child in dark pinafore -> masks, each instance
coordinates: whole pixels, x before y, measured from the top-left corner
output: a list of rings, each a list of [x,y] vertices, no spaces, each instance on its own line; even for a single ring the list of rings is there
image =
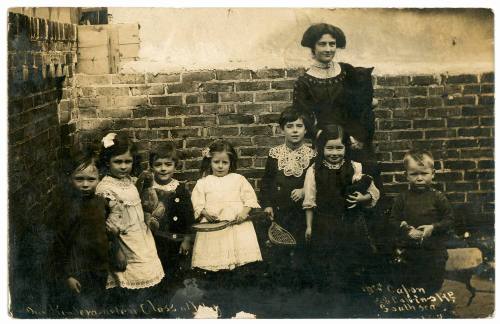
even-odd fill
[[[285,136],[285,143],[270,149],[261,186],[260,198],[261,204],[272,220],[292,234],[297,242],[297,246],[272,246],[272,255],[269,262],[273,279],[283,285],[300,285],[300,281],[308,275],[304,273],[305,255],[305,240],[304,235],[306,224],[302,203],[304,196],[304,181],[306,170],[311,164],[316,154],[314,150],[305,144],[304,139],[305,135],[311,132],[311,123],[306,113],[290,107],[282,112],[279,121],[280,127]]]
[[[397,233],[397,247],[402,253],[402,265],[400,269],[400,282],[406,285],[425,289],[427,294],[432,294],[440,289],[444,280],[445,267],[448,256],[445,245],[447,237],[447,233],[453,225],[454,221],[450,204],[443,193],[431,187],[435,172],[434,167],[434,160],[432,154],[426,151],[410,151],[405,156],[403,160],[410,189],[402,192],[394,201],[390,220]]]

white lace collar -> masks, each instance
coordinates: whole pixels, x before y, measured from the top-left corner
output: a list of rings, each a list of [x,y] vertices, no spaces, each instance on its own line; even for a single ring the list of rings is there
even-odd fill
[[[314,77],[321,79],[326,79],[335,77],[341,73],[341,67],[338,63],[332,62],[326,64],[321,62],[317,62],[311,66],[307,71],[306,73]]]
[[[323,165],[327,168],[331,170],[337,170],[341,168],[344,163],[345,160],[343,160],[339,163],[335,164],[329,162],[325,160],[323,160]]]
[[[164,191],[175,191],[176,189],[179,185],[180,184],[178,180],[174,179],[171,179],[171,180],[168,184],[164,185],[158,184],[154,179],[153,182],[153,188],[158,189],[160,189]]]
[[[302,176],[304,170],[308,168],[310,164],[312,158],[316,157],[316,152],[310,148],[305,145],[303,145],[297,149],[293,150],[286,146],[286,143],[276,147],[271,148],[269,152],[269,156],[274,158],[278,160],[278,169],[283,172],[285,176],[292,176],[298,177]]]
[[[106,182],[110,183],[115,186],[123,188],[127,188],[132,185],[135,185],[136,178],[134,177],[127,177],[120,179],[110,176],[105,176],[102,180],[102,182],[106,183]]]

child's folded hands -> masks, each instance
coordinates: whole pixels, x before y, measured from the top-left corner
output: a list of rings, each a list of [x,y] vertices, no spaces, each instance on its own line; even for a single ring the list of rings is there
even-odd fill
[[[363,203],[366,202],[370,201],[372,198],[370,194],[369,193],[365,194],[363,194],[358,191],[357,191],[352,194],[348,196],[347,197],[346,201],[351,204]],[[351,208],[354,207],[353,205]]]
[[[422,231],[418,229],[413,228],[415,227],[411,227],[408,233],[408,237],[414,240],[421,240],[423,237],[423,231]]]
[[[432,234],[434,227],[433,225],[421,225],[416,229],[422,231],[422,239],[430,237]]]

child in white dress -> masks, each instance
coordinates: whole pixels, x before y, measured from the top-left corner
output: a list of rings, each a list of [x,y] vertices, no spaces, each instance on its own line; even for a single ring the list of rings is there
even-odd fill
[[[225,220],[230,221],[237,220],[238,224],[231,226],[219,231],[209,232],[197,232],[193,249],[192,266],[210,271],[230,270],[248,263],[262,260],[261,254],[254,227],[251,221],[247,221],[248,215],[252,208],[259,208],[256,195],[252,187],[245,177],[239,174],[235,173],[237,157],[234,149],[230,143],[221,140],[213,143],[204,153],[201,170],[203,177],[197,182],[191,196],[196,220],[200,222],[213,222]]]
[[[106,223],[108,232],[118,237],[119,246],[125,257],[121,268],[109,272],[106,289],[117,287],[131,289],[149,288],[158,284],[165,275],[160,261],[158,257],[154,239],[151,230],[145,222],[139,194],[135,184],[136,179],[130,175],[138,165],[135,146],[125,137],[118,137],[115,133],[111,133],[103,138],[103,146],[100,156],[100,163],[105,175],[96,188],[96,194],[104,197],[110,201],[111,213]],[[121,291],[122,295],[126,295],[125,291]]]

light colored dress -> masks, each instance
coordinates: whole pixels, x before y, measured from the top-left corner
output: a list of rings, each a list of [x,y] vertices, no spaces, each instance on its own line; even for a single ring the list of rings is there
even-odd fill
[[[109,176],[105,176],[96,188],[96,194],[103,196],[110,201],[111,212],[107,223],[119,229],[121,233],[119,239],[120,244],[127,258],[127,266],[125,271],[121,272],[109,272],[106,287],[107,288],[119,287],[133,289],[147,288],[158,284],[164,276],[164,272],[159,258],[158,257],[154,239],[151,231],[144,222],[144,216],[138,191],[134,184],[136,178],[117,179]]]
[[[219,231],[209,232],[197,232],[193,250],[192,267],[213,271],[227,269],[231,270],[237,267],[251,262],[262,261],[262,257],[252,221],[246,221],[242,223],[231,226]],[[200,217],[201,210],[205,209],[208,214],[218,216],[220,220],[232,221],[244,207],[259,208],[256,195],[252,187],[244,176],[234,173],[230,173],[223,177],[209,175],[197,181],[191,197],[196,219]],[[201,222],[207,222],[203,218]]]

